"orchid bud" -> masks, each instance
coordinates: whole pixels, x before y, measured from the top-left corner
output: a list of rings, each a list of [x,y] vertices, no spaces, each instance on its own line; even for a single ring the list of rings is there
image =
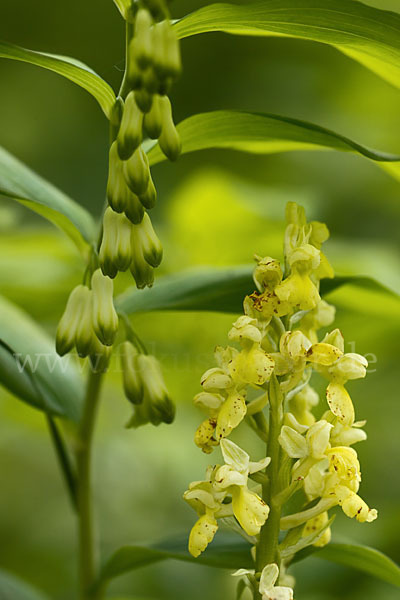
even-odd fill
[[[141,247],[143,257],[148,264],[155,268],[158,267],[162,259],[163,251],[161,243],[154,231],[149,215],[145,213],[142,223],[133,226],[132,232],[132,236],[137,238]]]
[[[172,114],[171,104],[167,96],[160,97],[160,102],[162,117],[162,131],[159,140],[159,144],[162,151],[169,160],[174,161],[179,157],[182,148],[180,138],[173,121]]]
[[[123,376],[123,384],[125,395],[129,401],[135,404],[141,404],[143,401],[143,397],[144,393],[143,384],[138,363],[138,359],[139,355],[136,349],[131,342],[126,341],[120,346],[121,352],[120,357]]]
[[[147,189],[150,180],[149,167],[147,156],[140,146],[135,151],[129,159],[123,163],[123,171],[126,182],[130,190],[135,194],[139,195],[145,193]]]
[[[143,114],[137,105],[135,99],[134,91],[131,91],[126,98],[123,115],[117,139],[117,144],[119,157],[123,160],[127,160],[139,146],[141,144],[143,136],[142,132],[143,122]]]
[[[93,307],[92,320],[94,332],[99,340],[103,345],[110,346],[113,344],[118,328],[118,317],[113,304],[113,284],[112,279],[102,274],[101,269],[97,269],[92,276],[91,282],[93,294]]]

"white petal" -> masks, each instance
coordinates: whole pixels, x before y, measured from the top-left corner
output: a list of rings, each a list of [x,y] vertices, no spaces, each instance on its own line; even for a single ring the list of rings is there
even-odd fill
[[[273,587],[279,576],[279,570],[278,565],[274,563],[265,566],[261,574],[260,582],[259,587],[259,592],[263,595],[269,592]]]
[[[266,458],[259,460],[261,461],[253,462],[249,461],[249,473],[251,473],[252,474],[264,469],[265,468],[269,465],[271,461],[271,457],[264,457]]]
[[[222,439],[220,443],[221,448],[225,463],[240,472],[246,471],[247,473],[249,466],[249,455],[243,450],[238,446],[231,441],[227,439]]]

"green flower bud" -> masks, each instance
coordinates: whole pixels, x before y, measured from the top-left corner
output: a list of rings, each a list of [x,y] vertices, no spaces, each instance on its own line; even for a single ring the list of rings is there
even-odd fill
[[[85,286],[79,285],[73,289],[68,299],[67,304],[58,326],[56,336],[56,350],[59,355],[62,356],[69,352],[73,347],[75,343],[75,338],[78,325],[81,317],[82,303],[82,299],[84,295]]]
[[[144,126],[148,135],[152,139],[158,139],[161,133],[163,124],[161,105],[161,97],[158,95],[154,95],[153,102],[151,110],[144,116]]]
[[[149,184],[150,176],[149,166],[147,156],[140,146],[128,160],[123,163],[123,171],[126,182],[131,191],[135,194],[139,195],[145,193]]]
[[[148,93],[152,96],[158,92],[160,86],[160,82],[158,78],[157,74],[152,67],[148,67],[143,74],[143,86]],[[154,97],[153,100],[154,103]]]
[[[92,321],[94,332],[101,343],[106,346],[112,346],[118,329],[118,317],[113,304],[113,284],[112,279],[102,274],[101,269],[97,269],[92,276],[91,282],[93,294],[93,306]]]
[[[126,217],[115,212],[108,206],[104,214],[103,221],[103,235],[99,253],[100,264],[103,274],[113,278],[117,271],[124,271],[128,269],[131,261],[131,223]]]
[[[135,404],[141,404],[143,400],[144,390],[139,368],[138,365],[138,357],[139,355],[136,349],[131,342],[125,341],[120,347],[121,354],[120,355],[123,378],[123,384],[125,395],[129,401]]]
[[[136,39],[135,48],[135,53],[134,58],[141,69],[145,69],[151,62],[152,58],[152,39],[151,28],[153,21],[150,12],[144,8],[140,8],[137,13],[136,16],[134,31],[135,41]]]
[[[84,357],[88,356],[92,348],[94,335],[92,325],[92,292],[87,286],[80,286],[83,288],[81,294],[81,306],[80,319],[77,327],[75,339],[75,345],[79,356]]]
[[[155,206],[157,198],[157,193],[150,173],[149,185],[145,193],[140,195],[139,198],[140,201],[143,206],[148,209],[152,209]]]
[[[145,213],[142,223],[138,225],[133,226],[132,236],[138,238],[142,251],[143,257],[148,264],[155,268],[158,267],[161,262],[163,254],[163,251],[161,243],[154,230],[149,215]]]
[[[93,341],[90,353],[90,360],[93,371],[98,373],[102,373],[107,371],[110,359],[112,352],[112,346],[103,345],[96,336],[93,336]]]
[[[143,113],[136,104],[134,92],[132,90],[126,98],[124,110],[120,127],[117,139],[117,144],[119,157],[123,160],[127,160],[129,158],[142,142]]]
[[[143,113],[148,113],[151,109],[153,100],[153,96],[145,89],[137,89],[135,92],[135,99],[138,106]]]
[[[153,269],[146,261],[143,255],[143,251],[140,238],[135,233],[133,228],[131,238],[132,256],[132,260],[130,268],[132,275],[134,278],[138,289],[142,289],[147,286],[152,287],[154,280],[154,274]]]
[[[163,80],[170,77],[175,78],[181,73],[181,64],[180,47],[179,42],[169,20],[165,20],[153,26],[153,60],[154,68],[158,76]]]
[[[124,174],[124,164],[118,156],[117,143],[115,140],[110,148],[109,167],[109,177],[107,187],[107,195],[108,201],[112,209],[119,214],[128,209],[130,216],[130,220],[136,223],[140,223],[143,217],[144,211],[143,207],[138,199],[129,188],[126,182]]]
[[[165,0],[145,0],[145,4],[148,9],[152,14],[155,19],[158,18],[166,17],[167,15],[167,8]]]
[[[171,104],[167,96],[164,96],[160,98],[163,125],[161,134],[159,138],[159,144],[161,149],[167,158],[172,161],[176,160],[179,156],[181,151],[181,142],[173,121],[172,114]]]
[[[126,76],[129,83],[129,87],[133,90],[139,90],[142,86],[142,74],[143,74],[142,70],[135,59],[137,52],[137,41],[135,37],[130,41],[129,46],[127,68]]]
[[[159,363],[154,356],[140,354],[138,357],[138,365],[141,375],[144,391],[144,402],[148,408],[149,420],[154,425],[158,425],[162,422],[168,423],[172,423],[175,415],[175,407],[169,396],[164,380]]]

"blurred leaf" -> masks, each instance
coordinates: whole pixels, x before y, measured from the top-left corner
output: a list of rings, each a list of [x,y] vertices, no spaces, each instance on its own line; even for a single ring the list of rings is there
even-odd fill
[[[108,83],[105,81],[89,67],[83,63],[73,58],[29,50],[4,41],[0,41],[0,57],[26,62],[55,72],[65,77],[86,90],[97,100],[106,116],[109,118],[116,99],[114,92]]]
[[[389,154],[371,149],[332,131],[311,123],[278,115],[232,111],[216,111],[194,115],[181,122],[177,127],[182,143],[182,153],[189,153],[194,151],[212,148],[227,148],[257,154],[278,153],[297,150],[333,150],[358,154],[379,163],[391,163],[388,173],[395,177],[400,178],[400,155]],[[147,153],[151,166],[166,159],[158,144],[154,144]]]
[[[330,45],[362,64],[393,85],[400,87],[400,15],[368,6],[355,0],[264,0],[243,5],[214,4],[201,8],[178,21],[175,26],[178,36],[182,38],[206,32],[219,31],[240,35],[267,36],[285,36],[315,41]]]
[[[50,221],[64,231],[74,242],[82,253],[87,250],[87,243],[94,238],[95,225],[90,213],[59,190],[30,169],[0,146],[0,194],[16,200]]]
[[[126,18],[128,9],[130,8],[131,4],[131,0],[113,0],[118,9],[123,17]]]
[[[61,358],[56,354],[54,342],[27,314],[4,298],[0,296],[0,338],[2,342],[0,349],[0,383],[25,402],[39,409],[54,415],[63,416],[75,421],[79,420],[80,410],[83,399],[83,384],[80,374],[71,362],[71,355]],[[10,355],[10,350],[17,355],[17,360]]]
[[[158,310],[177,310],[210,311],[233,313],[242,312],[242,304],[245,296],[254,291],[255,287],[252,277],[252,266],[246,266],[219,268],[202,267],[188,270],[159,278],[154,287],[139,291],[134,288],[130,288],[116,299],[116,304],[118,309],[128,314]],[[344,276],[321,281],[321,295],[329,293],[340,287],[350,284],[376,290],[383,294],[391,295],[398,301],[400,297],[376,281],[367,277]]]
[[[400,567],[393,561],[383,553],[375,549],[366,546],[346,544],[332,543],[317,551],[315,556],[339,564],[359,570],[384,581],[400,587]]]
[[[41,592],[21,580],[15,576],[3,570],[0,570],[0,600],[47,600],[47,597]]]
[[[196,558],[190,555],[187,549],[187,539],[166,542],[153,547],[125,546],[115,552],[103,567],[101,574],[101,581],[111,579],[129,571],[157,562],[168,559],[173,559],[220,568],[234,569],[243,568],[251,568],[253,564],[250,551],[251,547],[247,542],[228,542],[220,537],[211,544],[203,554]]]

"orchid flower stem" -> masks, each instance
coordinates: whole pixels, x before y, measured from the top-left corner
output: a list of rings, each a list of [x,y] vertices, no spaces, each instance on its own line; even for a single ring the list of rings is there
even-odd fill
[[[263,486],[263,499],[270,507],[270,512],[267,520],[260,533],[260,538],[256,553],[256,572],[261,572],[266,565],[272,563],[277,563],[280,567],[279,546],[279,537],[281,513],[281,504],[273,501],[279,491],[279,484],[278,479],[279,475],[281,450],[278,438],[281,430],[283,417],[283,397],[280,391],[278,381],[274,377],[269,384],[270,390],[270,416],[269,433],[267,447],[267,455],[271,458],[271,462],[267,470],[267,474],[269,478],[269,483]],[[255,600],[260,598],[259,592],[255,589],[254,596]]]
[[[97,560],[93,521],[92,500],[92,468],[91,464],[93,435],[99,400],[102,380],[102,373],[96,373],[91,371],[88,377],[87,387],[82,419],[79,430],[78,446],[76,452],[76,457],[78,477],[78,488],[77,492],[79,523],[79,544],[80,600],[99,600],[101,596],[92,594],[92,589],[96,576]]]

